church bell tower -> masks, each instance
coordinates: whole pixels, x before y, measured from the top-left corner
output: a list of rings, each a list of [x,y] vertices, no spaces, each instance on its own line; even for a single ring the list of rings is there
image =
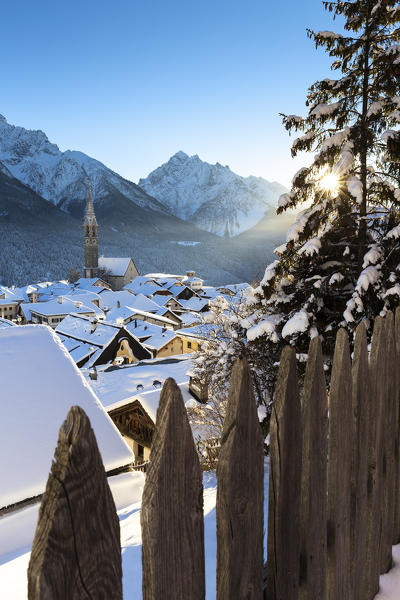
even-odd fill
[[[93,205],[91,184],[89,181],[88,199],[84,223],[84,277],[89,278],[96,277],[98,268],[98,227]]]

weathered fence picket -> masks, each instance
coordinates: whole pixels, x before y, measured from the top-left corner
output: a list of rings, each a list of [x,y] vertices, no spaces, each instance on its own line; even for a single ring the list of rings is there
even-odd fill
[[[300,538],[301,542],[300,557],[300,581],[299,596],[300,600],[312,600],[316,599],[325,600],[326,596],[326,563],[327,559],[326,536],[327,508],[327,404],[326,383],[324,375],[321,342],[317,336],[310,343],[309,354],[302,397],[302,477],[300,523]]]
[[[301,395],[297,377],[295,349],[287,347],[282,352],[270,426],[270,462],[267,577],[266,600],[372,600],[379,589],[379,575],[391,568],[393,543],[400,542],[400,307],[394,320],[392,312],[375,320],[369,357],[364,323],[356,329],[352,362],[347,332],[338,331],[330,387],[326,387],[321,342],[315,337],[310,344],[304,384]],[[55,458],[43,498],[28,571],[29,600],[95,598],[122,599],[119,523],[94,435],[83,409],[73,407],[61,428]],[[162,391],[142,502],[143,576],[143,599],[204,600],[205,594],[202,474],[180,390],[172,379],[166,381]],[[257,600],[263,598],[263,442],[259,426],[249,367],[245,358],[236,360],[230,384],[228,404],[217,468],[217,600]]]
[[[364,600],[368,598],[367,578],[359,575],[364,571],[367,557],[368,524],[368,436],[370,419],[374,418],[372,406],[370,402],[370,388],[368,358],[367,338],[365,325],[361,323],[356,330],[352,371],[352,379],[353,437],[353,453],[351,480],[351,519],[354,524],[353,535],[351,541],[351,549],[352,587],[354,600]]]
[[[395,472],[395,488],[394,507],[395,511],[394,522],[394,528],[392,540],[393,545],[400,542],[400,307],[397,307],[395,315],[395,341],[396,363],[392,377],[396,378],[396,387],[395,402],[396,414],[394,415],[394,419],[397,424],[397,427],[395,431]]]
[[[301,470],[302,459],[301,412],[296,367],[296,357],[294,348],[286,347],[282,352],[270,426],[270,468],[268,522],[268,547],[266,600],[297,600],[299,591],[300,518]]]
[[[252,379],[246,359],[238,359],[233,368],[226,414],[217,469],[218,486],[217,493],[217,600],[235,599],[261,600],[263,596],[263,531],[264,487],[263,483],[264,465],[264,456],[263,443],[252,386]]]
[[[141,522],[142,530],[143,600],[156,600],[169,597],[179,600],[201,600],[205,598],[203,500],[202,474],[187,415],[180,390],[174,380],[169,379],[164,383],[156,418],[156,429],[152,445],[151,461],[147,470],[146,480],[142,499]]]
[[[60,429],[57,448],[41,506],[28,569],[28,600],[79,600],[87,598],[103,598],[118,600],[122,598],[122,577],[119,521],[95,437],[88,418],[80,407],[72,407]]]
[[[381,560],[380,559],[380,534],[382,517],[381,512],[382,499],[381,476],[383,457],[383,407],[385,392],[385,382],[386,372],[383,361],[386,344],[385,327],[382,317],[377,317],[375,321],[370,354],[370,372],[371,394],[374,410],[374,415],[370,421],[369,442],[369,476],[368,532],[369,536],[367,548],[368,552],[365,572],[369,580],[368,598],[373,598],[379,589],[379,581]]]
[[[327,586],[327,600],[335,600],[352,597],[350,564],[351,558],[351,471],[353,440],[352,397],[352,382],[351,365],[348,334],[342,329],[337,333],[331,380],[329,399],[329,440],[328,463],[328,482],[327,547],[328,553]]]
[[[394,447],[395,429],[399,428],[395,420],[395,416],[397,412],[395,406],[395,396],[397,391],[395,373],[396,363],[394,329],[394,320],[393,313],[389,312],[384,319],[385,323],[386,342],[385,355],[385,363],[381,367],[386,369],[385,376],[384,418],[383,423],[384,430],[382,439],[384,446],[384,454],[382,467],[384,480],[383,493],[383,499],[381,509],[382,516],[381,565],[381,573],[387,572],[392,566],[392,541],[394,525],[394,498],[395,466]]]

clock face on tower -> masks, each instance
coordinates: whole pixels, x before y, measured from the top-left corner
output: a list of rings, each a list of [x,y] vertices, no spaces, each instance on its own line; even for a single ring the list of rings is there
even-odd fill
[[[89,245],[90,244],[90,240],[91,239],[87,238],[85,240],[86,245]]]

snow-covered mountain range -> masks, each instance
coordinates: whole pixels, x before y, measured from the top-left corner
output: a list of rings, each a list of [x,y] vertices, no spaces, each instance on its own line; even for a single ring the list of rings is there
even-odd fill
[[[150,173],[148,177],[139,181],[139,186],[168,207],[172,214],[182,219],[192,221],[199,227],[217,235],[232,237],[256,225],[264,216],[267,211],[276,207],[279,195],[287,190],[277,182],[272,183],[260,177],[242,177],[231,171],[229,167],[217,163],[213,165],[203,161],[197,155],[189,156],[180,150],[164,164]]]
[[[78,216],[82,211],[87,199],[88,179],[92,182],[93,193],[97,204],[100,205],[114,195],[121,195],[142,207],[167,212],[164,206],[149,196],[135,184],[125,179],[98,161],[79,151],[69,151],[61,152],[56,144],[51,143],[44,132],[39,130],[30,130],[9,124],[4,117],[0,114],[0,168],[7,169],[10,174],[33,190],[43,198],[51,202],[65,211]]]
[[[81,271],[83,262],[82,217],[86,204],[89,178],[92,183],[96,213],[99,225],[99,251],[109,256],[132,256],[141,272],[182,272],[194,269],[212,285],[257,279],[265,269],[265,264],[271,260],[273,248],[283,242],[287,226],[281,216],[277,217],[273,207],[283,187],[255,177],[240,178],[226,167],[207,164],[198,158],[179,153],[145,180],[146,190],[115,173],[100,162],[78,151],[62,151],[41,131],[33,131],[11,125],[0,115],[0,283],[21,285],[39,278],[54,279],[67,277],[71,265]],[[159,173],[159,183],[150,189],[149,181],[154,181],[154,173]]]

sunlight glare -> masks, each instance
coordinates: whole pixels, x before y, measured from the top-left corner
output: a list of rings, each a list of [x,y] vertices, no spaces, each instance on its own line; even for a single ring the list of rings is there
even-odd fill
[[[328,192],[333,195],[337,195],[339,188],[339,180],[338,176],[333,173],[329,172],[322,177],[319,182],[320,186],[324,191]]]

